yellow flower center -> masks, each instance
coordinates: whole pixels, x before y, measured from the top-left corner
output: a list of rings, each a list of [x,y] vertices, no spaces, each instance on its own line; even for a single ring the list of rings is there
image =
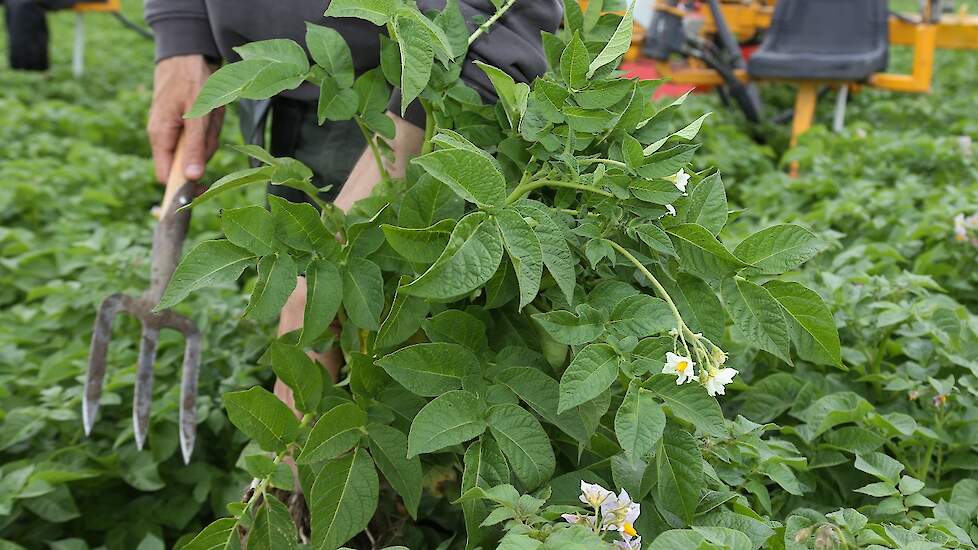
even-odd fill
[[[686,361],[680,361],[676,366],[676,370],[682,375],[689,366],[689,363]]]
[[[967,237],[963,234],[958,234],[955,236],[956,240],[960,242],[965,240],[966,238]]]
[[[630,536],[633,537],[637,535],[637,531],[636,531],[631,523],[625,523],[623,529],[624,533],[625,533]]]

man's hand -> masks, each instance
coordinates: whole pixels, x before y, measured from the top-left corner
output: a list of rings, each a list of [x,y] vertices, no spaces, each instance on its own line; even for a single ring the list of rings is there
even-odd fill
[[[168,178],[177,142],[182,132],[185,140],[185,164],[183,168],[185,177],[192,181],[200,180],[204,173],[204,166],[216,150],[224,115],[223,107],[201,118],[186,120],[182,116],[189,110],[208,77],[214,70],[202,55],[185,55],[164,59],[157,64],[154,76],[154,91],[147,129],[151,145],[157,181],[164,184]]]

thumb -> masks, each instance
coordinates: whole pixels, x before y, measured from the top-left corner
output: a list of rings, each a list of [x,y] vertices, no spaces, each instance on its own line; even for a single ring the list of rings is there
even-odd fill
[[[204,170],[207,159],[206,142],[206,117],[202,118],[187,120],[185,123],[183,140],[184,144],[184,164],[183,168],[185,177],[189,180],[194,181],[201,179],[204,174]]]

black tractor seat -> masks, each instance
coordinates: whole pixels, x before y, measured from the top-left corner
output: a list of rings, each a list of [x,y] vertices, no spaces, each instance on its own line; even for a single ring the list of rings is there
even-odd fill
[[[866,81],[873,73],[885,71],[888,60],[888,0],[778,0],[770,28],[758,50],[748,59],[747,72],[753,78],[772,79]]]

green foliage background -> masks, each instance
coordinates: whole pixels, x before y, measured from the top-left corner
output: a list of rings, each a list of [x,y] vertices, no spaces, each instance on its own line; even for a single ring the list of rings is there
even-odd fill
[[[152,45],[105,16],[89,16],[88,75],[77,81],[70,74],[71,14],[53,15],[54,69],[50,75],[26,75],[0,69],[0,540],[0,549],[49,547],[57,550],[163,548],[224,512],[225,503],[237,500],[250,477],[234,467],[245,439],[230,426],[218,401],[220,393],[268,381],[268,371],[256,364],[271,328],[240,320],[248,291],[234,287],[194,294],[180,309],[193,313],[207,338],[201,388],[204,422],[192,466],[183,468],[176,445],[176,372],[181,341],[171,336],[161,346],[149,452],[136,452],[129,425],[137,324],[118,322],[106,406],[91,440],[80,431],[80,393],[94,309],[103,296],[115,290],[140,291],[145,287],[152,219],[147,212],[158,199],[143,129],[150,93]],[[959,135],[978,140],[973,91],[978,80],[978,54],[941,51],[932,95],[912,96],[866,90],[854,97],[843,134],[815,128],[788,157],[782,156],[787,137],[782,127],[764,127],[767,144],[759,145],[746,134],[738,114],[719,107],[713,96],[696,97],[684,107],[686,119],[714,110],[700,137],[704,144],[695,162],[721,167],[731,203],[744,209],[725,231],[729,244],[770,223],[793,221],[812,228],[834,245],[794,277],[816,287],[836,311],[849,372],[809,369],[783,370],[770,357],[728,350],[747,384],[732,387],[725,404],[728,419],[739,412],[757,422],[771,420],[802,432],[822,420],[809,405],[853,413],[842,423],[857,430],[878,431],[870,412],[906,414],[928,430],[914,430],[894,443],[909,473],[933,483],[930,500],[949,499],[954,481],[972,476],[975,407],[976,249],[952,242],[952,216],[978,207],[978,160],[962,148]],[[844,455],[847,474],[830,466],[801,475],[801,483],[828,501],[856,506],[873,500],[850,491],[872,480],[851,471],[852,455]],[[220,237],[217,208],[260,202],[232,192],[195,212],[191,240]],[[754,495],[760,512],[766,502],[773,514],[819,503],[765,490]],[[771,109],[790,106],[790,88],[770,87],[764,91]],[[804,454],[837,453],[840,441],[816,436]],[[241,167],[240,156],[221,154],[212,165],[217,176]],[[782,168],[790,158],[801,161],[802,177],[789,181]],[[948,407],[937,409],[930,402],[938,394],[950,395]],[[893,66],[907,68],[907,51],[897,50]],[[818,119],[829,121],[831,102],[824,101]],[[931,448],[933,461],[919,453]]]

